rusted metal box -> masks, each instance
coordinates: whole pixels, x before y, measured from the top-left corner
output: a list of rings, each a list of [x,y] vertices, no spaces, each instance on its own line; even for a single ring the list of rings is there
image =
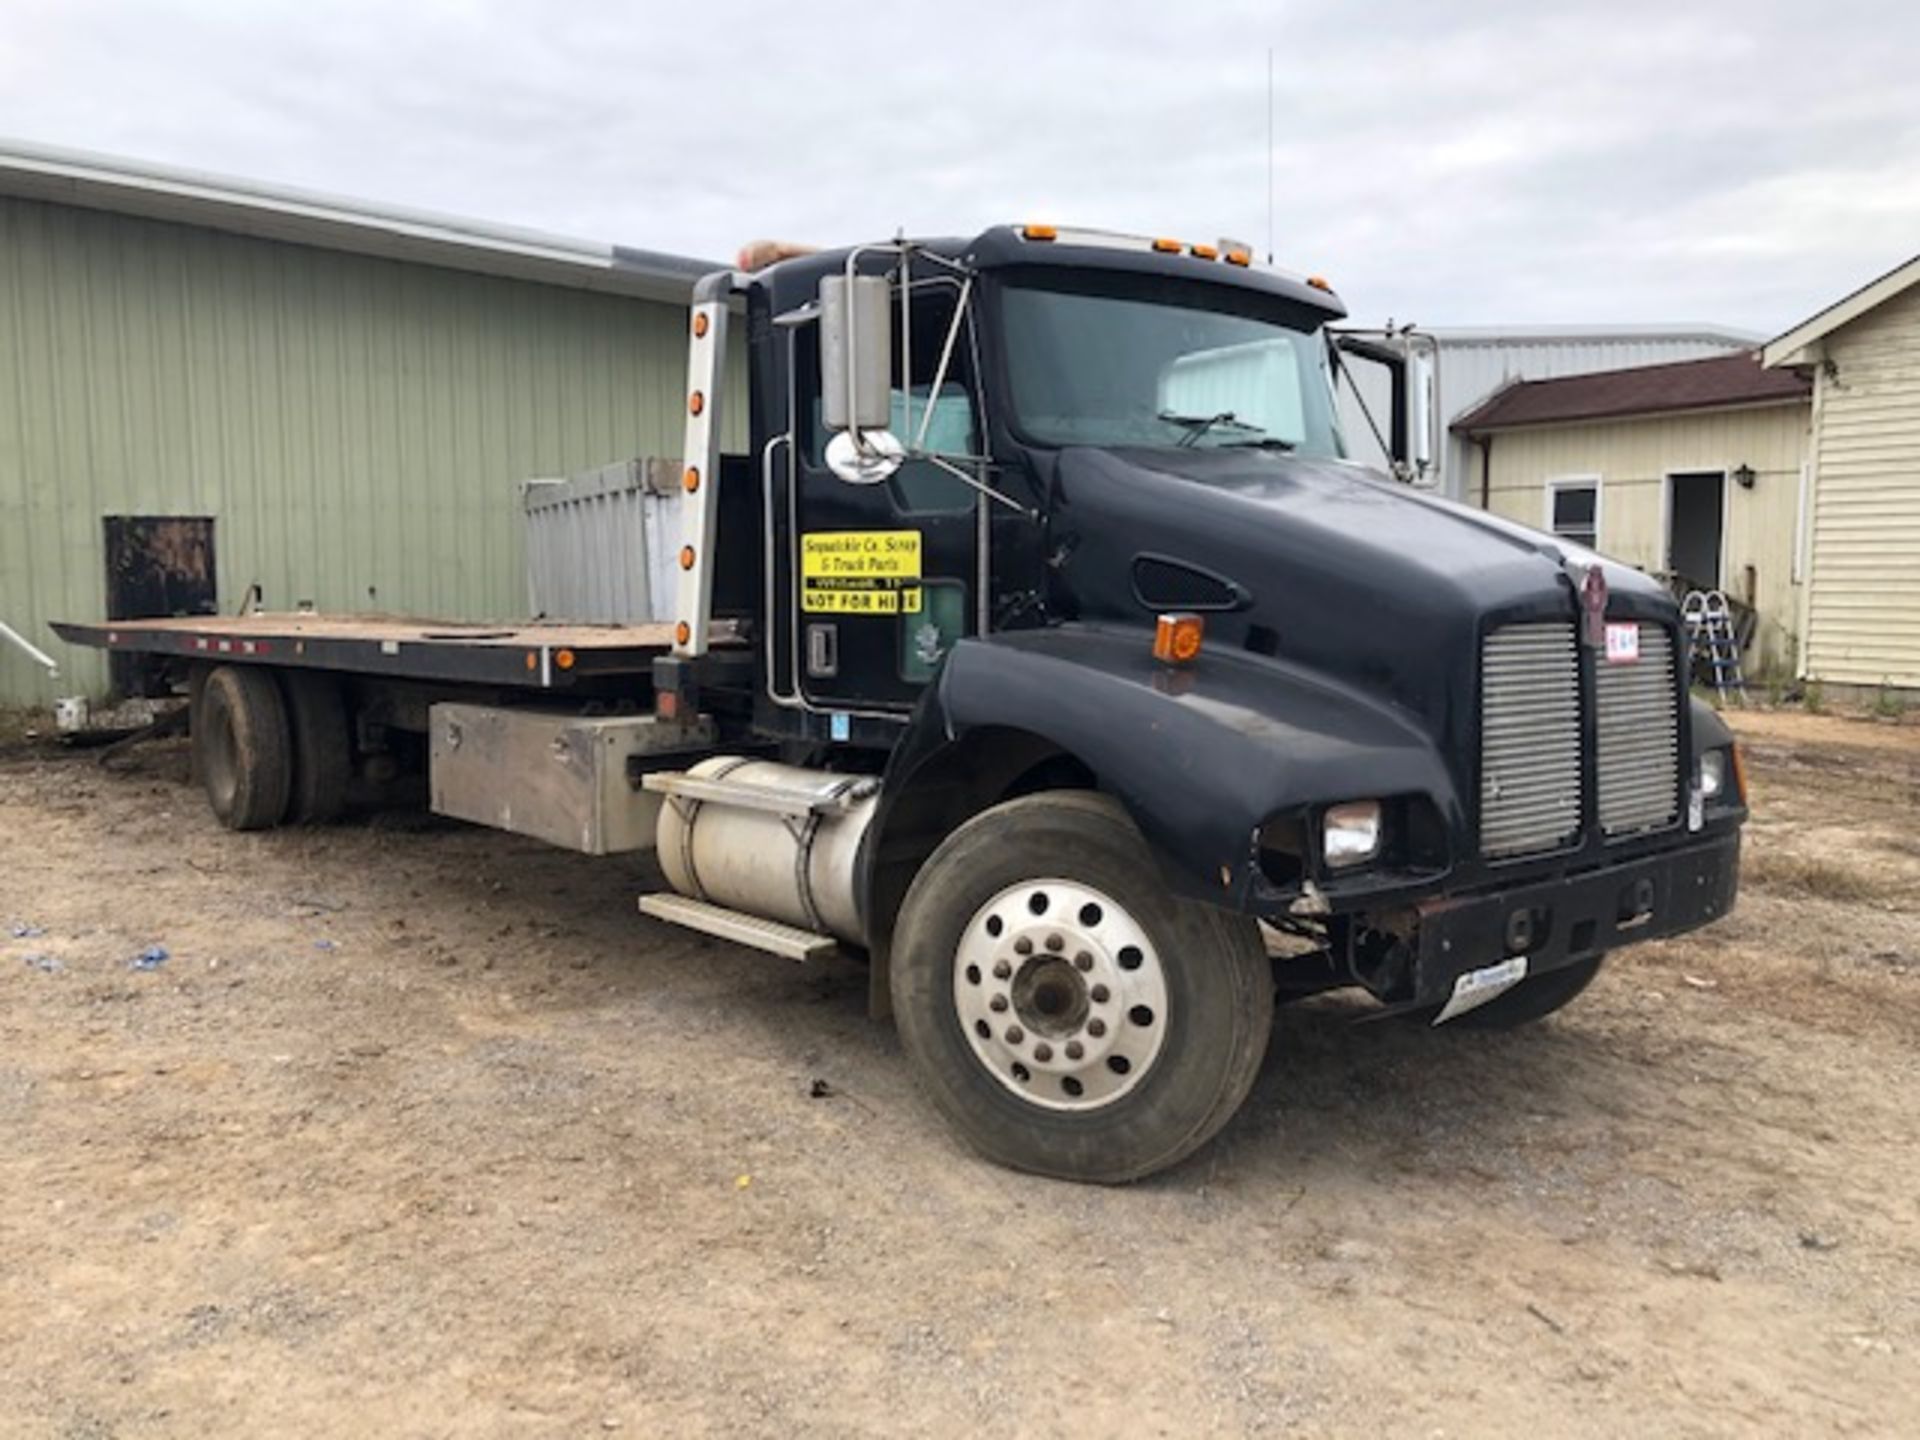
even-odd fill
[[[710,747],[714,738],[709,720],[683,725],[662,723],[652,716],[603,717],[443,702],[430,707],[430,783],[432,808],[436,813],[532,837],[578,852],[599,855],[652,849],[661,798],[640,787],[640,775],[658,759]]]

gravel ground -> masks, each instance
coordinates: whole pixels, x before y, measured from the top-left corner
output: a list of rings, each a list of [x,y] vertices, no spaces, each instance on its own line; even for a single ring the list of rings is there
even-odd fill
[[[633,913],[645,865],[581,859],[498,834],[389,814],[318,832],[221,833],[188,787],[179,746],[152,746],[112,773],[85,757],[14,747],[0,769],[0,1433],[39,1436],[1047,1433],[1535,1436],[1908,1435],[1920,1432],[1920,1066],[1920,730],[1793,715],[1743,717],[1759,809],[1738,913],[1701,935],[1622,953],[1574,1008],[1509,1037],[1353,1023],[1362,1007],[1337,997],[1286,1010],[1252,1100],[1217,1142],[1178,1170],[1126,1190],[1083,1189],[995,1170],[956,1146],[915,1091],[892,1033],[864,1019],[864,976],[848,963],[799,968],[654,925]]]

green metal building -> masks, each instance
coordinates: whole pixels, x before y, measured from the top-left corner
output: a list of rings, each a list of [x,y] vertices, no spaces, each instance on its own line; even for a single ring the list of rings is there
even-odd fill
[[[44,704],[59,695],[104,693],[109,680],[103,657],[58,642],[47,622],[259,604],[481,619],[523,617],[528,609],[518,483],[639,456],[679,454],[687,303],[692,281],[716,265],[54,150],[0,144],[0,620],[59,663],[57,678],[0,634],[0,704]]]

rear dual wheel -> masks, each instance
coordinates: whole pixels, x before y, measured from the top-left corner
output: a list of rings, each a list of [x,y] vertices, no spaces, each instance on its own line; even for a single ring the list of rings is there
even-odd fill
[[[951,1124],[982,1153],[1004,1165],[1061,1178],[1110,1184],[1137,1179],[1176,1163],[1210,1139],[1237,1109],[1253,1083],[1271,1035],[1273,996],[1269,964],[1254,921],[1171,895],[1136,829],[1114,802],[1086,792],[1050,792],[997,805],[956,830],[923,866],[901,909],[890,966],[893,1003],[902,1038],[929,1095]]]
[[[343,807],[351,772],[351,750],[345,701],[338,683],[326,677],[292,670],[279,675],[261,666],[220,666],[195,683],[191,725],[194,765],[216,817],[227,829],[246,830],[268,828],[284,822],[320,823],[336,818]]]

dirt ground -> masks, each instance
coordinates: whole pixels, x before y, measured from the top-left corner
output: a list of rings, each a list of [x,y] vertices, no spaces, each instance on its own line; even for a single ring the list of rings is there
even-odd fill
[[[1252,1101],[1216,1143],[1177,1171],[1125,1190],[1082,1189],[998,1171],[959,1149],[916,1093],[892,1032],[863,1018],[863,975],[848,963],[804,969],[663,928],[634,914],[645,865],[586,860],[485,831],[385,816],[319,832],[231,836],[212,824],[176,746],[151,748],[118,774],[86,757],[15,748],[0,771],[0,1434],[63,1436],[1051,1433],[1501,1436],[1915,1435],[1920,1417],[1920,729],[1778,713],[1741,718],[1758,809],[1738,913],[1697,937],[1623,952],[1569,1012],[1510,1037],[1351,1023],[1361,1006],[1336,998],[1286,1010]]]

